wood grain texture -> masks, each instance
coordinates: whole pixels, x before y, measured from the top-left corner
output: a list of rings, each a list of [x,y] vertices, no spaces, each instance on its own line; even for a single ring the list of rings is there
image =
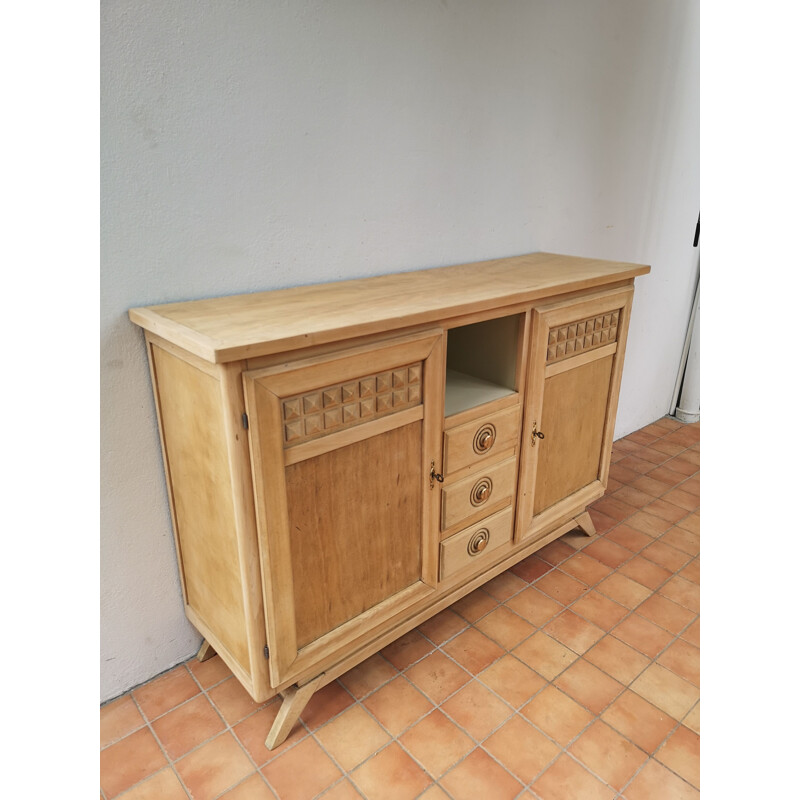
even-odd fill
[[[443,541],[440,545],[440,578],[445,581],[463,570],[480,570],[487,563],[493,560],[495,551],[504,546],[510,544],[512,531],[513,511],[510,507],[467,528],[463,531]],[[482,531],[486,532],[487,541],[485,547],[478,552],[470,552],[469,545],[473,538]]]
[[[317,662],[298,674],[294,681],[302,682],[320,677],[320,669],[323,673],[318,688],[327,684],[390,643],[483,584],[500,574],[532,553],[573,529],[576,524],[572,518],[565,523],[555,526],[535,540],[528,540],[516,546],[512,553],[501,547],[487,557],[491,559],[479,573],[461,572],[442,582],[437,592],[424,597],[393,618],[379,629],[367,630],[358,638],[353,640],[349,651],[340,659],[328,658]],[[288,682],[278,687],[281,692],[291,684]]]
[[[421,575],[421,521],[423,484],[420,477],[422,423],[418,422],[288,467],[286,473],[296,625],[298,647],[304,646],[420,579]]]
[[[222,421],[227,443],[230,474],[232,503],[237,542],[246,630],[249,653],[249,671],[255,695],[261,697],[268,695],[270,689],[268,664],[264,656],[264,648],[267,643],[265,618],[259,561],[258,537],[255,520],[254,500],[248,436],[243,424],[244,396],[241,365],[236,363],[216,365],[219,379],[222,403]]]
[[[551,328],[548,338],[547,359],[548,363],[558,362],[563,359],[578,355],[583,352],[609,344],[616,341],[620,315],[620,309],[613,309],[606,313],[572,322],[558,327]]]
[[[526,540],[534,541],[541,537],[548,536],[553,529],[570,519],[574,520],[586,508],[605,494],[605,488],[600,481],[596,480],[561,500],[535,516],[529,523],[528,529],[525,533]]]
[[[484,416],[475,421],[444,431],[444,474],[451,474],[471,465],[488,461],[498,454],[518,446],[520,430],[520,407],[516,407]],[[482,442],[485,449],[481,449]]]
[[[545,381],[544,398],[539,428],[546,436],[535,445],[539,448],[537,475],[534,496],[534,515],[546,509],[599,477],[601,453],[606,420],[613,356],[608,356],[554,376]]]
[[[589,513],[585,511],[576,516],[575,521],[576,526],[584,532],[589,537],[596,535],[596,529]]]
[[[323,684],[323,677],[320,675],[301,686],[291,686],[282,692],[283,701],[271,728],[268,733],[264,743],[267,749],[271,750],[277,747],[285,741],[314,692]]]
[[[247,633],[228,449],[224,425],[224,412],[220,382],[204,372],[156,346],[151,349],[167,467],[173,499],[176,534],[180,544],[180,555],[187,605],[194,608],[214,631],[245,670],[250,673]]]
[[[581,502],[590,494],[594,500],[600,495],[607,478],[611,447],[633,288],[629,285],[611,287],[537,306],[533,310],[531,324],[530,357],[524,407],[517,502],[516,540],[544,535],[549,528],[582,511]],[[551,399],[550,419],[544,420],[545,387],[567,386],[571,379],[562,377],[583,368],[582,375],[590,375],[589,365],[611,360],[612,364],[609,379],[596,402],[605,404],[604,413],[605,424],[599,434],[600,450],[595,463],[599,468],[590,482],[581,484],[590,491],[572,487],[581,481],[575,476],[583,469],[587,477],[592,468],[587,467],[579,446],[575,445],[574,456],[580,460],[571,466],[567,463],[572,456],[564,451],[557,457],[553,449],[559,438],[558,426],[561,419],[554,410],[559,401]],[[567,338],[582,320],[599,320],[604,324],[616,322],[615,342],[599,344],[548,363],[548,349],[561,330]],[[582,403],[581,396],[589,394],[593,388],[572,386],[579,393],[572,398],[573,403]],[[533,428],[545,434],[545,439],[530,439]],[[548,477],[539,473],[548,470],[555,464],[555,473]],[[573,474],[572,482],[565,478],[571,469]],[[584,431],[571,434],[579,437],[588,434]],[[558,490],[555,485],[560,479],[563,485]]]
[[[196,660],[199,662],[204,662],[212,658],[216,653],[216,652],[207,640],[203,639],[196,655]]]
[[[130,320],[211,362],[223,362],[312,346],[317,344],[437,321],[462,314],[467,314],[598,286],[648,273],[649,266],[541,253],[537,253],[449,267],[393,274],[358,280],[130,309]]]
[[[428,491],[427,464],[441,458],[442,380],[442,334],[439,329],[383,342],[376,345],[244,373],[245,398],[250,422],[250,443],[270,655],[270,673],[273,686],[283,685],[313,664],[345,651],[351,641],[432,591],[436,583],[438,546],[436,524],[430,509],[436,505],[436,493]],[[378,446],[374,443],[391,441],[392,431],[414,427],[418,432],[415,456],[406,464],[407,476],[411,474],[421,507],[416,517],[415,581],[382,599],[382,590],[370,594],[361,613],[354,606],[336,607],[336,600],[322,623],[313,622],[318,609],[301,607],[309,601],[301,595],[307,589],[313,594],[324,577],[318,570],[331,569],[331,580],[347,595],[358,595],[360,583],[337,584],[349,566],[340,563],[351,556],[350,548],[364,547],[368,555],[371,542],[348,542],[345,535],[336,534],[330,564],[315,563],[311,572],[293,556],[295,515],[313,511],[313,503],[338,503],[336,515],[325,521],[324,532],[332,525],[341,527],[362,514],[373,522],[359,527],[358,536],[380,536],[384,526],[381,504],[386,498],[371,496],[368,504],[362,498],[363,486],[380,480],[382,464],[392,457],[386,445]],[[415,411],[408,409],[316,441],[343,436],[371,428],[373,436],[338,442],[342,446],[289,465],[284,463],[285,450],[282,431],[282,403],[284,398],[377,372],[422,361],[423,419],[411,422],[403,416]],[[337,463],[337,459],[345,459],[337,470],[329,469],[310,500],[302,494],[315,469],[308,464]],[[286,482],[303,473],[309,476],[290,488]],[[347,459],[346,452],[362,453],[360,458]],[[396,424],[392,429],[383,428],[390,420]],[[298,507],[297,495],[308,508]],[[314,441],[297,447],[312,447]],[[337,578],[336,569],[345,570]]]
[[[474,588],[578,524],[590,532],[585,507],[604,492],[635,276],[650,272],[647,266],[538,254],[355,281],[130,310],[130,319],[146,328],[187,615],[258,703],[283,690],[286,700],[267,746],[279,744],[313,691]],[[446,366],[506,387],[499,398],[456,403],[457,412],[447,416]],[[477,454],[475,434],[485,425],[494,425],[492,446]],[[483,480],[491,481],[491,494],[485,499],[474,494]],[[366,402],[357,424],[348,403]],[[443,483],[428,481],[431,464],[445,476]],[[547,438],[528,441],[533,421]],[[406,385],[418,385],[420,396],[405,395]],[[451,338],[453,358],[445,358],[445,338]],[[262,658],[265,630],[271,657]]]
[[[413,407],[382,416],[377,419],[342,429],[310,440],[285,449],[284,461],[287,466],[363,440],[423,418],[424,410],[421,404]]]
[[[441,529],[445,531],[476,514],[488,514],[504,503],[511,501],[516,485],[517,474],[515,456],[496,464],[488,464],[480,471],[464,479],[443,487],[442,496]],[[482,502],[479,492],[481,484],[486,486],[488,496]]]
[[[333,432],[343,430],[422,403],[422,364],[418,363],[412,364],[356,378],[348,381],[284,399],[282,403],[282,413],[284,425],[284,439],[287,446],[293,446]]]
[[[618,346],[615,341],[614,343],[591,349],[587,351],[553,363],[548,363],[544,375],[548,378],[561,373],[575,368],[583,364],[591,362],[610,355],[614,355],[617,351]]]

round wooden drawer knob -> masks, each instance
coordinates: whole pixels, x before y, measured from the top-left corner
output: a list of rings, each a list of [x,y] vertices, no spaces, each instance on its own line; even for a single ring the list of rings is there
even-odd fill
[[[490,533],[488,529],[482,528],[472,536],[468,544],[467,550],[469,555],[473,556],[477,555],[484,550],[488,543],[490,538]]]
[[[473,442],[473,449],[478,454],[482,454],[488,452],[494,444],[496,437],[496,430],[494,426],[490,424],[486,424],[479,429],[475,435]]]
[[[478,506],[486,502],[490,497],[492,490],[492,483],[490,479],[486,477],[479,480],[473,487],[471,492],[470,501],[473,506]]]

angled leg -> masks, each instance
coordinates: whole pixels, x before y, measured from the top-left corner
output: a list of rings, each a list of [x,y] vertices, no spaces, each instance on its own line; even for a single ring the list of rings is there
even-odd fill
[[[204,639],[197,653],[197,661],[202,662],[208,660],[214,656],[216,652],[210,644]]]
[[[267,749],[271,750],[283,743],[291,731],[311,697],[321,682],[323,676],[321,675],[300,687],[294,686],[289,688],[282,692],[283,702],[264,743]]]
[[[593,536],[596,534],[596,530],[589,514],[588,511],[584,511],[575,518],[575,525],[579,528],[588,536]]]

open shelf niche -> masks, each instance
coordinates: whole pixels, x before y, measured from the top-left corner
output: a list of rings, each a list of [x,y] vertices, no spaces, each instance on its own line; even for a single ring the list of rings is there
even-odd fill
[[[458,413],[513,394],[517,392],[517,376],[518,352],[524,315],[516,314],[453,328],[447,333],[447,362],[445,396],[445,416],[451,416]]]

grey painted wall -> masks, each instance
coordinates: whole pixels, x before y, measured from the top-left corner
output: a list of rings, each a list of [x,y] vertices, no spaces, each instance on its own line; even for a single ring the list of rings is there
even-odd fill
[[[228,0],[106,0],[102,3],[101,614],[101,700],[111,698],[190,656],[200,639],[183,614],[143,338],[125,314],[131,306],[409,270],[541,250],[649,263],[654,271],[638,283],[617,427],[619,437],[667,413],[690,309],[697,259],[691,242],[699,206],[698,0],[468,0],[414,1]]]

